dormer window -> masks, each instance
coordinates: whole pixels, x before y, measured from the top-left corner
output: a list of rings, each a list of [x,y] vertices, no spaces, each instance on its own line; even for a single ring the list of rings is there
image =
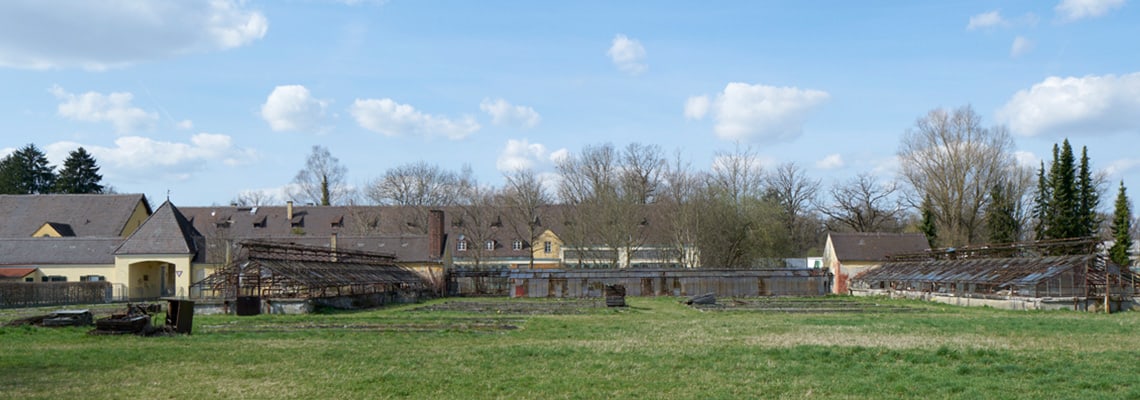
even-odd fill
[[[491,240],[487,240],[485,243],[485,250],[494,250],[495,246],[495,241]]]
[[[457,243],[457,250],[462,252],[463,251],[467,251],[468,249],[468,243],[466,239],[461,235],[458,240]]]
[[[523,249],[523,242],[520,240],[515,240],[512,244],[512,250],[517,251],[519,251]]]

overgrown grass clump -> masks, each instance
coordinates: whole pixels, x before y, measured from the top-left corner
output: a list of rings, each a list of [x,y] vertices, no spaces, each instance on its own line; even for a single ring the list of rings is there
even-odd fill
[[[705,312],[685,306],[670,298],[628,298],[629,308],[609,309],[588,303],[575,304],[481,298],[478,305],[453,304],[467,300],[442,300],[375,311],[297,316],[195,316],[194,335],[177,337],[89,336],[84,328],[0,327],[0,398],[460,398],[957,398],[1140,398],[1140,343],[1140,312],[1104,315],[1070,312],[1016,312],[878,299],[841,299],[917,309],[907,312],[780,313],[748,311]],[[559,310],[544,314],[526,310]]]

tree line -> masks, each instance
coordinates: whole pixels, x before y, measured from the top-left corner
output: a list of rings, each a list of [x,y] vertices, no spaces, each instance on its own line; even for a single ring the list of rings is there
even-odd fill
[[[29,144],[0,159],[0,194],[49,194],[56,193],[63,194],[108,193],[110,189],[102,184],[102,177],[99,173],[100,168],[93,156],[81,147],[71,151],[62,166],[58,169],[50,164],[45,154],[33,144]]]
[[[757,266],[770,259],[820,255],[827,231],[924,232],[933,247],[1094,236],[1115,239],[1114,261],[1125,264],[1134,224],[1122,181],[1113,215],[1101,214],[1099,206],[1105,178],[1093,171],[1086,148],[1077,162],[1068,139],[1055,147],[1053,160],[1036,171],[1017,162],[1008,128],[1000,125],[987,127],[969,105],[953,109],[936,109],[919,118],[903,135],[898,152],[900,170],[896,181],[865,172],[826,187],[794,162],[764,168],[753,148],[741,145],[716,153],[713,165],[707,170],[696,170],[678,154],[667,155],[658,145],[635,143],[620,147],[607,143],[589,145],[556,162],[553,184],[529,169],[508,172],[501,188],[477,182],[468,166],[456,172],[422,161],[392,167],[357,191],[350,191],[344,181],[345,169],[326,149],[317,145],[292,184],[291,200],[315,204],[373,204],[411,206],[425,222],[412,227],[426,227],[427,209],[452,206],[462,210],[460,232],[477,244],[495,228],[508,225],[521,230],[517,237],[534,239],[542,231],[539,222],[557,218],[564,230],[558,234],[569,244],[603,250],[575,252],[568,262],[620,264],[652,239],[657,247],[665,237],[678,264],[692,263],[684,258],[699,254],[701,264],[729,267]],[[238,198],[235,203],[249,204],[260,199]],[[471,256],[480,258],[480,246],[473,246]]]

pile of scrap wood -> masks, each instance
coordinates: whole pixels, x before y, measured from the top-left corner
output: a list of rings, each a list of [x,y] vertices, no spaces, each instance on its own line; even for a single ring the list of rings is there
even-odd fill
[[[625,297],[626,295],[626,288],[620,284],[613,285],[605,285],[605,295],[607,307],[626,307]]]
[[[28,325],[50,327],[75,326],[87,326],[92,324],[93,316],[91,312],[85,308],[81,310],[59,310],[46,315],[40,315],[18,319],[5,324],[5,326],[24,326]]]
[[[149,336],[168,333],[169,329],[164,326],[155,327],[152,323],[152,315],[161,311],[161,306],[157,304],[147,304],[128,304],[126,313],[115,313],[108,317],[102,318],[95,321],[95,329],[89,332],[90,334],[101,335],[134,334]]]

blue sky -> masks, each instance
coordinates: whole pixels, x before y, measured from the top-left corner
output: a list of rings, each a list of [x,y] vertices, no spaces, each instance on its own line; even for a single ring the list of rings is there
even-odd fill
[[[0,2],[0,120],[5,123],[0,155],[33,142],[56,164],[79,145],[96,155],[107,182],[121,192],[141,192],[160,202],[167,194],[179,205],[225,204],[244,190],[278,191],[292,180],[313,145],[324,145],[348,168],[348,184],[363,187],[390,167],[422,159],[455,170],[468,163],[482,183],[500,184],[503,171],[524,166],[549,174],[556,158],[590,144],[639,142],[659,145],[668,153],[679,151],[696,169],[708,169],[718,151],[730,151],[739,143],[752,147],[767,165],[794,161],[827,185],[865,171],[893,179],[900,136],[919,118],[934,108],[970,105],[991,125],[1005,124],[1013,134],[1020,159],[1035,166],[1065,136],[1077,147],[1087,146],[1095,168],[1108,174],[1110,198],[1119,180],[1135,187],[1140,181],[1140,11],[1126,0],[990,1],[745,2],[585,1],[580,2],[414,1],[111,1],[100,4],[59,0]]]

